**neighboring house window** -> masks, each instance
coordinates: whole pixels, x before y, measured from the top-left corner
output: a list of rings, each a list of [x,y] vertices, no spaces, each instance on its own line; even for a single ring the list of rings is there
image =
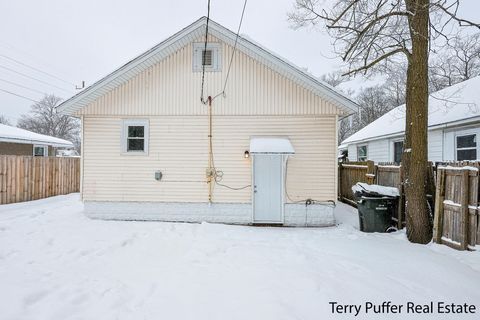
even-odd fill
[[[193,71],[198,72],[203,71],[203,67],[205,67],[205,71],[221,71],[221,59],[220,44],[216,43],[207,43],[207,47],[205,51],[205,43],[193,43]]]
[[[466,135],[456,136],[456,155],[457,161],[468,160],[477,160],[477,149],[476,134],[470,134]]]
[[[397,141],[395,142],[394,143],[394,162],[398,164],[401,163],[403,150],[403,141]]]
[[[357,149],[357,157],[358,161],[367,161],[367,146],[365,145],[363,146],[359,146]]]
[[[139,154],[144,154],[148,153],[148,141],[149,129],[148,120],[124,120],[123,124],[122,145],[122,153]]]
[[[34,144],[33,151],[33,155],[35,156],[39,156],[43,157],[48,156],[48,148],[47,146],[35,145]]]

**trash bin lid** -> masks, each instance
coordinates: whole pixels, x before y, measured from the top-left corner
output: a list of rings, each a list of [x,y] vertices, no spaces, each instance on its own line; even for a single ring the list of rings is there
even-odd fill
[[[375,184],[370,185],[365,183],[360,182],[353,186],[352,187],[352,191],[356,194],[360,195],[361,196],[372,196],[376,197],[380,196],[393,197],[398,197],[400,196],[398,188],[393,187],[389,187],[378,185],[373,185]]]

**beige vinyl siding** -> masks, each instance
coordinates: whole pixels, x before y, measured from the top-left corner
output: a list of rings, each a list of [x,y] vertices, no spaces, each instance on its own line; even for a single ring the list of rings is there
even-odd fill
[[[208,165],[208,107],[200,102],[201,72],[193,72],[193,44],[191,43],[85,107],[77,114],[83,118],[83,167],[82,196],[85,201],[150,201],[173,202],[208,202],[208,193],[205,172]],[[250,137],[256,135],[283,135],[289,137],[296,151],[289,161],[286,190],[294,201],[309,198],[320,200],[334,200],[336,193],[336,117],[342,113],[336,106],[251,58],[246,54],[237,50],[226,90],[226,96],[220,95],[213,102],[213,137],[216,169],[224,172],[222,183],[236,188],[251,184],[252,159],[243,158],[244,151],[248,150]],[[149,123],[149,155],[121,155],[122,123],[123,119],[147,119]],[[221,42],[221,72],[206,72],[205,77],[205,97],[214,96],[222,91],[232,48]],[[238,203],[251,202],[251,188],[235,191],[216,185],[213,194],[213,202]],[[162,170],[163,178],[160,182],[154,179],[155,170]],[[218,41],[211,37],[209,41]]]
[[[193,72],[193,42],[133,78],[126,83],[114,89],[78,112],[77,115],[115,115],[119,116],[130,115],[207,115],[207,109],[200,101],[202,72]],[[213,103],[216,115],[322,115],[343,114],[336,106],[274,71],[237,49],[226,88],[226,96],[221,95],[216,98]],[[205,72],[205,97],[218,95],[222,91],[233,47],[221,42],[221,72]],[[211,36],[209,41],[219,41]],[[199,37],[198,42],[204,42]]]
[[[149,120],[149,152],[148,156],[136,155],[121,155],[121,142],[122,120],[130,117],[112,117],[84,116],[83,173],[83,200],[126,201],[208,202],[208,188],[205,177],[205,171],[208,165],[208,116],[164,116],[136,117]],[[295,155],[290,158],[288,166],[287,191],[294,201],[309,198],[321,200],[335,200],[336,147],[335,142],[335,115],[327,116],[213,116],[213,135],[216,168],[224,172],[222,183],[235,187],[251,184],[251,160],[243,157],[244,151],[248,150],[250,135],[285,135],[289,137],[296,151]],[[251,202],[251,188],[235,192],[216,185],[213,197],[213,202]],[[154,180],[154,170],[161,170],[164,175],[161,182]]]

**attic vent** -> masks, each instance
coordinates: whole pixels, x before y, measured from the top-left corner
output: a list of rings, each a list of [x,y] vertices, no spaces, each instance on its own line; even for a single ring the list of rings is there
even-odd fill
[[[206,72],[210,72],[221,71],[221,47],[219,43],[208,43],[205,51],[205,43],[193,43],[193,72],[201,72],[204,67]]]
[[[203,50],[202,61],[202,65],[207,66],[212,66],[212,50]]]

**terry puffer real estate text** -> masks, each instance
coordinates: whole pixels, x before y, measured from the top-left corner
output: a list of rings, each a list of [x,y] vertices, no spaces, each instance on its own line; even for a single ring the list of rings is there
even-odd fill
[[[362,304],[342,304],[338,302],[333,301],[329,302],[331,308],[331,314],[348,314],[356,316],[363,314],[475,314],[477,310],[477,305],[465,303],[456,303],[440,301],[436,302],[431,301],[430,303],[420,304],[413,302],[407,302],[403,304],[396,304],[391,301],[385,301],[381,303],[366,302]]]

